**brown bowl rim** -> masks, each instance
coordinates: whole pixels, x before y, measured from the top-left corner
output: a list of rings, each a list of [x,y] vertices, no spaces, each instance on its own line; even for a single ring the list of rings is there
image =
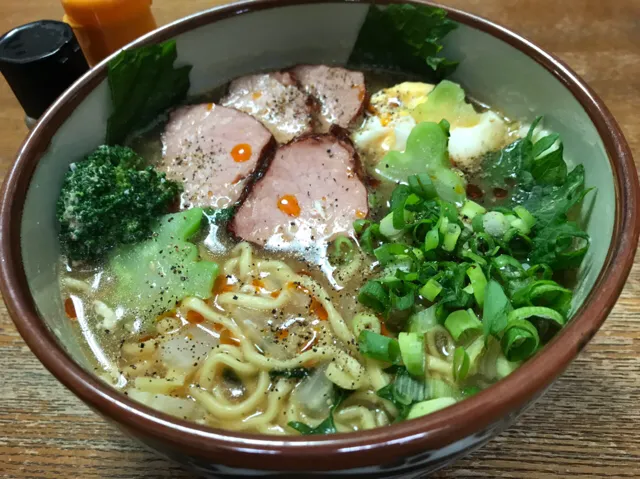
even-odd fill
[[[0,287],[8,310],[21,335],[34,353],[52,374],[93,409],[119,423],[121,427],[149,441],[170,446],[181,453],[234,467],[284,471],[337,470],[396,463],[412,455],[440,448],[487,428],[506,414],[515,412],[547,388],[596,333],[615,304],[632,266],[640,232],[639,212],[640,192],[637,174],[630,149],[617,123],[598,95],[563,62],[523,37],[486,19],[452,8],[421,0],[381,0],[378,4],[401,3],[422,3],[443,8],[453,20],[489,34],[513,46],[546,69],[571,92],[590,117],[603,141],[612,167],[616,191],[616,205],[614,229],[608,255],[595,285],[569,325],[542,352],[505,379],[477,395],[451,407],[423,418],[369,431],[328,436],[282,438],[212,429],[156,412],[125,397],[85,371],[66,354],[39,316],[29,290],[21,259],[20,228],[23,207],[29,183],[41,156],[47,149],[52,137],[67,117],[106,76],[106,60],[90,71],[56,101],[24,142],[3,184],[0,201]],[[362,0],[346,0],[330,2],[319,0],[253,0],[222,6],[192,15],[165,26],[132,43],[132,47],[163,41],[196,28],[236,15],[284,6],[324,3],[372,3]]]

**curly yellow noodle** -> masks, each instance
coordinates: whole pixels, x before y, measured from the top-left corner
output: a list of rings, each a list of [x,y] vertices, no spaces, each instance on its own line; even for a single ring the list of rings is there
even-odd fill
[[[355,275],[359,273],[364,260],[364,255],[358,250],[351,262],[344,266],[338,268],[334,274],[334,278],[336,282],[339,286],[343,286],[350,282],[354,277]]]
[[[334,414],[334,419],[338,432],[345,432],[363,429],[371,429],[376,427],[376,421],[374,412],[363,406],[351,406],[342,409]]]
[[[311,291],[328,313],[328,319],[335,335],[347,345],[355,343],[355,339],[351,331],[342,317],[334,307],[325,290],[315,281],[311,278],[306,276],[299,276],[299,282]]]
[[[291,299],[291,294],[287,289],[283,289],[277,298],[265,297],[239,293],[222,293],[217,298],[218,303],[223,306],[230,305],[251,309],[267,311],[281,308]]]
[[[209,413],[216,417],[223,419],[236,419],[247,416],[251,412],[255,410],[264,399],[264,396],[268,389],[270,384],[270,379],[267,372],[261,372],[258,378],[258,382],[254,391],[249,394],[248,398],[241,402],[233,405],[223,404],[219,401],[211,394],[193,385],[190,389],[191,395],[201,404],[206,408]]]
[[[221,344],[214,347],[191,377],[188,393],[206,412],[203,422],[225,428],[236,430],[251,430],[271,434],[287,434],[293,432],[286,424],[295,420],[316,427],[324,418],[311,417],[290,393],[299,382],[283,378],[273,384],[269,373],[274,370],[287,370],[305,366],[311,363],[326,364],[325,376],[336,385],[354,391],[345,403],[334,412],[337,429],[345,431],[370,428],[389,423],[389,418],[398,414],[392,403],[376,396],[375,391],[389,384],[390,379],[380,362],[359,357],[354,335],[342,316],[333,305],[326,290],[311,277],[296,274],[286,263],[276,260],[255,258],[250,244],[241,242],[231,251],[231,257],[222,266],[222,273],[233,276],[240,284],[240,291],[217,294],[216,303],[223,311],[215,308],[199,298],[189,297],[180,302],[179,317],[187,318],[190,311],[199,313],[209,325],[218,330],[226,329],[238,341],[238,345]],[[265,356],[243,330],[247,325],[237,323],[233,318],[234,307],[263,312],[284,308],[292,299],[296,291],[288,286],[293,282],[302,285],[320,302],[327,312],[328,330],[338,342],[326,341],[288,359]],[[187,381],[183,376],[170,379],[138,378],[133,382],[138,390],[166,394]],[[140,348],[139,343],[123,345],[122,353],[140,365],[149,365],[160,340],[149,340],[149,347]],[[222,370],[230,369],[243,385],[243,393],[240,401],[233,400],[219,380]],[[254,279],[263,279],[269,291],[279,290],[280,294],[275,298],[268,294],[258,294],[250,288]],[[345,281],[361,268],[362,258],[357,257],[349,266],[353,271],[343,269],[340,274]],[[177,325],[175,319],[162,327],[168,332]]]

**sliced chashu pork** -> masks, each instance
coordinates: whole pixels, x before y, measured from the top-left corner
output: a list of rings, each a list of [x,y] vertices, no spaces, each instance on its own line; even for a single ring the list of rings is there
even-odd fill
[[[249,115],[234,109],[210,103],[180,107],[173,111],[163,134],[163,156],[158,166],[159,169],[166,172],[168,178],[182,182],[184,187],[181,206],[185,208],[196,206],[202,207],[225,208],[233,205],[242,199],[247,188],[253,180],[252,175],[261,164],[267,160],[275,147],[275,143],[271,134],[261,123]]]
[[[303,248],[324,240],[329,240],[340,234],[353,234],[353,221],[366,216],[368,211],[367,194],[366,188],[356,173],[357,159],[353,147],[348,143],[332,135],[315,135],[298,139],[278,149],[265,175],[257,182],[231,222],[230,229],[238,237],[272,249],[283,250]]]
[[[366,90],[363,72],[352,71],[339,67],[331,67],[324,65],[302,65],[295,67],[292,71],[301,89],[314,98],[318,108],[314,116],[316,121],[316,131],[327,132],[333,124],[347,129],[360,116],[363,111],[366,98]]]
[[[299,136],[312,131],[312,114],[308,95],[298,89],[295,80],[289,72],[275,72],[271,73],[245,76],[232,81],[229,87],[228,94],[222,99],[221,104],[232,107],[250,114],[268,128],[279,143],[286,143]]]

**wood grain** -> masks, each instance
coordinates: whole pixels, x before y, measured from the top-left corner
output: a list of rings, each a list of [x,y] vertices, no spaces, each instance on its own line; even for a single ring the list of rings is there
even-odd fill
[[[436,475],[440,479],[476,477],[532,478],[593,477],[622,478],[640,477],[640,256],[636,256],[636,264],[617,305],[603,328],[568,371],[518,424],[479,451]],[[95,415],[45,371],[20,338],[3,306],[0,311],[0,477],[17,478],[188,478],[188,473],[146,451]],[[490,18],[523,34],[563,59],[588,81],[603,98],[622,126],[636,157],[640,157],[640,2],[635,0],[458,0],[442,0],[447,4]],[[23,113],[4,80],[0,80],[0,173],[4,176],[24,135]],[[53,0],[1,0],[0,31],[37,19],[62,17],[61,7]],[[203,0],[155,0],[154,8],[158,21],[163,23],[210,6],[215,2]]]

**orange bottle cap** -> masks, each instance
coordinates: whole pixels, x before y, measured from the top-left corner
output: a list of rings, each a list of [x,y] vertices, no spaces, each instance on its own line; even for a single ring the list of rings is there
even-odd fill
[[[66,14],[66,19],[73,26],[83,25],[84,26],[103,26],[115,24],[123,22],[142,13],[150,8],[153,0],[62,0],[62,5]]]

